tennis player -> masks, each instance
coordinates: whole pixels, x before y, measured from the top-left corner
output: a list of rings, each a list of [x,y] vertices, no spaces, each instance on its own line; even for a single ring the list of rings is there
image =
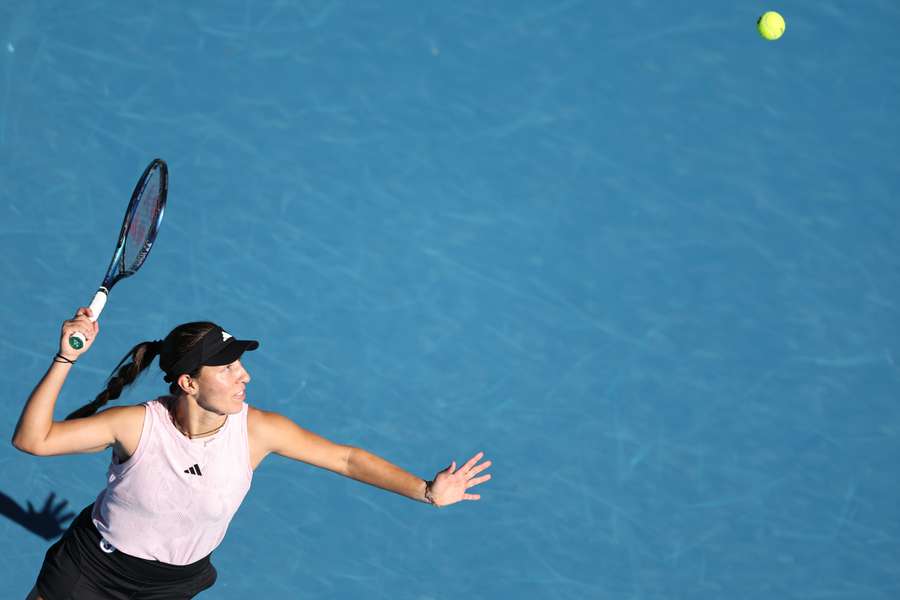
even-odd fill
[[[73,319],[63,322],[58,354],[29,398],[14,432],[13,446],[37,457],[112,450],[106,488],[75,518],[62,538],[49,548],[29,600],[173,600],[188,599],[213,586],[217,576],[209,556],[221,542],[231,520],[250,487],[253,471],[270,452],[288,457],[439,507],[481,498],[468,490],[490,479],[490,474],[480,474],[492,464],[479,453],[457,469],[455,462],[427,482],[363,449],[337,444],[304,429],[282,415],[253,408],[246,403],[246,387],[251,378],[240,359],[244,352],[257,349],[257,341],[236,339],[216,324],[203,322],[180,324],[163,340],[138,343],[120,362],[103,392],[64,421],[53,421],[54,406],[67,375],[81,355],[88,351],[100,331],[88,308],[80,308]],[[111,408],[95,414],[109,400],[116,399],[157,356],[170,394],[138,405]],[[69,346],[68,337],[77,331],[85,337],[85,346],[78,351]]]

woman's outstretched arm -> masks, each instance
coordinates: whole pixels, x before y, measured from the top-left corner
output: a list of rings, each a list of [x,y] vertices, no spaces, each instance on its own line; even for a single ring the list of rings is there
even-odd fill
[[[455,461],[437,474],[432,482],[428,482],[376,455],[360,448],[336,444],[302,428],[286,417],[277,413],[251,409],[248,419],[252,467],[256,467],[266,454],[271,452],[336,472],[347,477],[423,502],[444,506],[464,500],[478,500],[481,496],[467,493],[469,489],[491,479],[490,474],[475,477],[491,465],[490,460],[478,464],[485,454],[478,453],[457,470]]]

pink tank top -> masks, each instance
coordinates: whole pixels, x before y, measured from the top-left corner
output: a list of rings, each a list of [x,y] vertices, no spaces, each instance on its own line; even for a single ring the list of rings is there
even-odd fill
[[[114,459],[109,467],[107,485],[95,502],[92,519],[99,532],[107,542],[120,551],[136,557],[177,565],[190,564],[210,554],[221,542],[232,518],[249,490],[252,478],[247,427],[248,405],[244,404],[241,413],[228,416],[225,426],[214,436],[190,440],[177,430],[171,420],[163,397],[146,403],[143,428],[137,449],[129,459],[118,465]]]

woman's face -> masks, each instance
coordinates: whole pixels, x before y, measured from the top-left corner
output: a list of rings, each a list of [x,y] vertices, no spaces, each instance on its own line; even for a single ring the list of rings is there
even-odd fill
[[[203,366],[195,379],[199,386],[197,398],[198,405],[206,410],[219,414],[238,414],[242,409],[242,405],[246,398],[245,389],[246,385],[251,379],[249,374],[243,367],[239,359],[227,365],[217,366]]]

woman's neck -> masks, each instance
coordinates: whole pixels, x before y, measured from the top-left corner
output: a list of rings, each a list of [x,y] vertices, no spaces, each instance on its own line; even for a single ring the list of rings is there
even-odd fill
[[[223,428],[227,420],[227,415],[220,415],[201,408],[194,399],[186,396],[181,396],[171,400],[168,406],[169,412],[175,427],[184,435],[190,439],[200,438],[213,435]]]

